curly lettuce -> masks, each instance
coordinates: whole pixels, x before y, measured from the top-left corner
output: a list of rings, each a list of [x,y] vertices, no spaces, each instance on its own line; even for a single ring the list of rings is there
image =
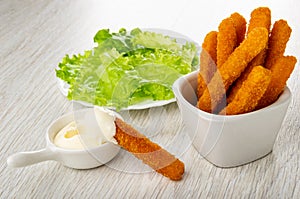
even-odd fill
[[[91,50],[86,51],[82,54],[70,56],[66,55],[56,70],[56,76],[70,85],[67,98],[70,100],[75,100],[87,102],[99,106],[113,107],[119,110],[135,104],[141,103],[145,101],[166,100],[174,98],[172,87],[173,82],[182,75],[186,74],[197,68],[198,64],[197,48],[194,43],[188,42],[181,44],[176,41],[176,39],[160,34],[141,30],[137,28],[129,32],[122,28],[116,33],[112,33],[107,29],[99,30],[94,37],[95,47]]]

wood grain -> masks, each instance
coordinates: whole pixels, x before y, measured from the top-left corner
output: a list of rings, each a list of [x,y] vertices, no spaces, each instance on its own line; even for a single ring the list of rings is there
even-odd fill
[[[65,113],[72,111],[74,107],[72,103],[64,98],[58,89],[54,69],[58,63],[65,54],[78,53],[93,46],[92,39],[98,29],[110,27],[114,29],[124,26],[130,28],[137,26],[162,27],[184,32],[186,27],[195,25],[195,23],[185,23],[191,16],[191,10],[195,10],[193,18],[198,23],[203,14],[195,8],[196,0],[192,1],[183,5],[178,1],[157,2],[164,6],[157,9],[156,15],[151,19],[150,15],[157,6],[152,5],[147,8],[139,1],[100,1],[90,0],[84,1],[76,0],[72,1],[50,0],[39,1],[29,0],[20,1],[16,0],[0,0],[0,75],[0,152],[0,198],[300,198],[300,91],[299,84],[300,80],[299,63],[288,82],[293,94],[293,98],[271,154],[259,160],[241,167],[226,169],[218,168],[209,163],[199,155],[192,145],[185,128],[182,124],[178,108],[175,103],[162,107],[139,111],[121,112],[122,116],[136,128],[173,153],[185,163],[186,171],[182,181],[174,182],[152,171],[125,151],[121,151],[119,155],[105,166],[89,170],[76,170],[67,168],[56,162],[50,161],[19,169],[7,169],[6,158],[15,152],[36,150],[45,146],[44,134],[48,126],[52,121]],[[294,28],[288,52],[297,57],[300,53],[300,35],[295,22],[289,22]],[[209,29],[197,29],[195,34],[204,35]],[[115,5],[126,6],[127,9],[117,9]],[[164,9],[172,3],[172,9]],[[203,37],[196,38],[200,44]],[[140,9],[134,13],[136,8]]]

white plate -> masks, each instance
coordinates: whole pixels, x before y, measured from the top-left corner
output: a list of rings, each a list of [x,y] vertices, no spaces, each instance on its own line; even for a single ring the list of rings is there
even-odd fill
[[[191,42],[195,44],[198,50],[198,55],[200,51],[200,46],[193,40],[186,36],[176,32],[169,30],[165,29],[151,28],[145,28],[141,30],[144,31],[154,32],[169,36],[172,38],[175,38],[177,42],[181,44],[185,44],[187,42]],[[152,101],[150,100],[142,102],[138,104],[132,105],[125,108],[120,109],[123,110],[138,110],[145,109],[153,107],[163,106],[176,101],[176,100],[177,99],[174,98],[167,100],[162,100]],[[69,87],[69,85],[65,82],[59,78],[56,77],[56,78],[58,82],[59,89],[64,96],[67,96]],[[92,107],[93,105],[89,103],[81,101],[75,100],[72,101],[78,103],[87,107]],[[115,110],[115,107],[105,107],[111,109]]]

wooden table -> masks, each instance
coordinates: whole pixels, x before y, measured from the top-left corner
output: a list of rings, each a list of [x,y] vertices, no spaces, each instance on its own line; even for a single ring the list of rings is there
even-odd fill
[[[193,147],[181,120],[177,104],[173,103],[166,106],[139,111],[130,111],[121,113],[127,121],[178,156],[185,163],[186,172],[182,181],[174,182],[152,171],[127,153],[123,151],[107,165],[89,170],[76,170],[67,168],[56,162],[50,161],[19,169],[7,168],[6,158],[15,152],[36,150],[44,147],[46,143],[44,138],[47,127],[58,117],[75,109],[72,103],[61,94],[58,88],[55,75],[55,68],[65,54],[78,53],[93,46],[93,35],[101,28],[109,28],[114,31],[122,27],[129,29],[137,27],[165,28],[180,32],[200,43],[208,31],[216,28],[221,19],[236,11],[241,12],[248,20],[251,10],[261,5],[258,0],[248,4],[229,1],[210,1],[202,4],[194,0],[184,2],[176,1],[118,1],[75,0],[71,1],[61,0],[45,0],[41,1],[27,0],[0,0],[0,75],[0,137],[1,162],[0,167],[0,198],[158,198],[300,198],[300,99],[300,73],[298,64],[288,82],[293,98],[271,154],[261,159],[247,165],[229,169],[217,168],[201,157]],[[278,2],[264,1],[271,9],[275,19],[283,18],[288,20],[293,29],[293,33],[285,53],[297,56],[300,54],[299,1],[284,1]],[[227,11],[223,11],[225,5]]]

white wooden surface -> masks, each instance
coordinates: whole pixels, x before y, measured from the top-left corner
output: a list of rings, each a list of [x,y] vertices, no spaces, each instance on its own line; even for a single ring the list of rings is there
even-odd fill
[[[261,5],[268,5],[272,10],[273,20],[283,18],[288,20],[293,29],[292,36],[285,53],[300,56],[299,1],[262,1],[252,1],[248,3],[237,1],[219,1],[211,0],[206,2],[194,0],[186,1],[163,1],[113,0],[107,1],[85,0],[44,0],[40,1],[30,0],[0,0],[0,145],[0,198],[164,198],[300,198],[300,90],[299,85],[300,79],[299,62],[288,83],[293,93],[293,99],[271,154],[262,159],[240,167],[228,169],[217,168],[203,159],[191,145],[181,121],[176,103],[159,108],[142,111],[132,111],[121,114],[137,128],[145,132],[161,145],[165,146],[183,160],[186,166],[186,172],[182,181],[173,182],[149,170],[123,150],[109,165],[90,170],[73,170],[51,161],[19,169],[8,169],[6,163],[6,158],[15,152],[36,150],[45,146],[44,134],[49,124],[61,115],[74,109],[72,103],[63,97],[57,87],[54,68],[65,54],[79,53],[92,46],[92,39],[97,30],[104,28],[115,30],[124,27],[129,29],[134,27],[165,28],[180,32],[201,43],[206,32],[216,28],[221,19],[236,11],[240,12],[248,19],[252,9]]]

